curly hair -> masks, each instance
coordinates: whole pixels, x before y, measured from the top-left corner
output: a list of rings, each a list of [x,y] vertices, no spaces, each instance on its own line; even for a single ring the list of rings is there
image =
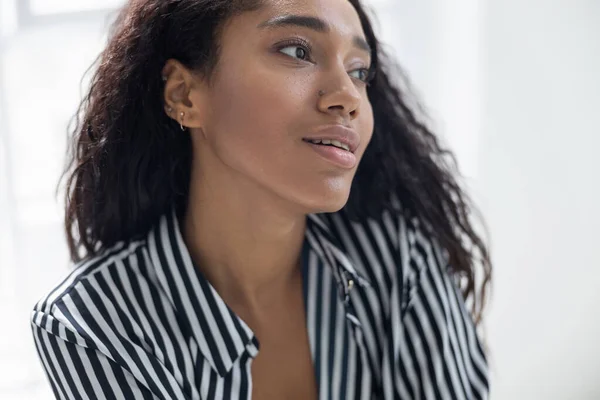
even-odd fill
[[[217,66],[220,48],[219,38],[225,24],[230,17],[261,8],[262,0],[130,0],[120,12],[112,27],[106,48],[99,56],[89,89],[74,118],[75,123],[70,132],[70,152],[64,175],[66,183],[65,231],[72,261],[79,262],[118,242],[133,239],[146,233],[159,217],[172,207],[180,214],[187,208],[192,152],[190,136],[180,134],[178,125],[163,112],[161,71],[167,60],[173,58],[209,79]],[[475,227],[473,219],[475,208],[461,185],[455,159],[423,122],[421,111],[400,68],[386,54],[376,37],[367,11],[359,0],[349,0],[359,15],[365,35],[372,49],[373,75],[367,91],[374,113],[374,130],[372,139],[357,170],[345,211],[355,221],[378,216],[385,210],[398,211],[395,199],[399,200],[403,212],[421,221],[430,235],[438,240],[449,256],[449,266],[466,300],[472,300],[472,315],[478,323],[482,314],[486,292],[491,280],[491,262],[487,246]]]

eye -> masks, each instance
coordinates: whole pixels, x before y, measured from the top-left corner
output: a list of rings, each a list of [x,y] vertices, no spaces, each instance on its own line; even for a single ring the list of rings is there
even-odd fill
[[[303,61],[310,61],[311,46],[306,41],[299,39],[294,40],[288,41],[279,45],[278,50],[283,53],[291,57],[299,59]]]
[[[358,73],[358,76],[354,76],[358,79],[364,83],[365,83],[368,87],[373,79],[374,79],[375,75],[375,69],[372,67],[368,68],[361,68],[350,72],[353,73]]]
[[[287,46],[280,50],[284,53],[284,54],[304,60],[307,57],[308,51],[302,47],[298,46]]]
[[[358,79],[364,82],[368,82],[370,77],[370,70],[366,68],[362,68],[350,72],[353,73],[358,73],[358,76],[354,76]]]

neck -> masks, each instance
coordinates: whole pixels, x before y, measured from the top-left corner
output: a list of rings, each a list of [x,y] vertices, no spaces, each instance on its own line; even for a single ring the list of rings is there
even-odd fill
[[[248,310],[261,310],[264,306],[280,300],[298,280],[301,272],[300,261],[306,225],[306,214],[291,210],[288,202],[248,181],[236,176],[215,176],[212,169],[210,178],[206,176],[192,176],[188,206],[183,222],[183,236],[194,262],[223,299],[232,307],[242,307]],[[204,170],[193,167],[192,171]]]

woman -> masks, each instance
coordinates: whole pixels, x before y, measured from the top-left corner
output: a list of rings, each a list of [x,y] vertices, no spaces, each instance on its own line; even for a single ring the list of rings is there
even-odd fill
[[[436,139],[416,118],[402,92],[395,87],[365,11],[358,0],[131,0],[120,13],[82,106],[73,140],[74,150],[67,188],[66,232],[76,270],[36,305],[32,318],[34,340],[56,398],[261,399],[486,399],[488,388],[486,359],[465,301],[472,302],[475,320],[481,311],[483,290],[489,281],[490,265],[486,249],[469,220],[471,209]],[[483,275],[475,274],[478,259],[483,260]]]

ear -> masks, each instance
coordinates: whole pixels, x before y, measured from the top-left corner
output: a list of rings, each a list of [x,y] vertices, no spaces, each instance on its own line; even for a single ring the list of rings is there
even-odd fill
[[[165,64],[162,71],[162,78],[164,82],[164,89],[163,93],[164,99],[165,111],[167,115],[185,127],[192,128],[202,128],[206,111],[204,105],[207,104],[204,100],[207,95],[206,86],[203,79],[198,76],[198,74],[191,71],[177,60],[169,59]]]

